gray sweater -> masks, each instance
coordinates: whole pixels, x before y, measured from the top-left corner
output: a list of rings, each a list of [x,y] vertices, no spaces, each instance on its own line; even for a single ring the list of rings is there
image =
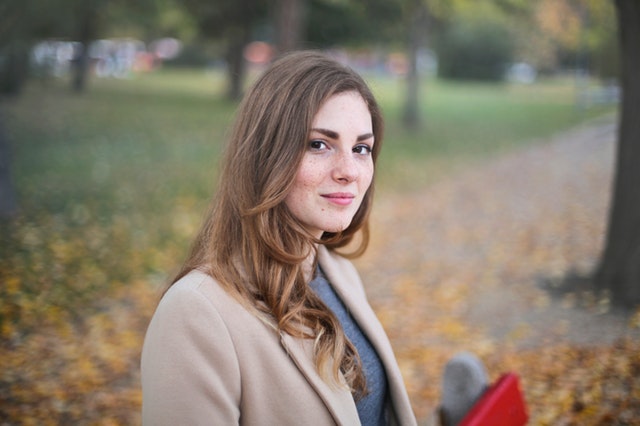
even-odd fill
[[[379,426],[387,424],[385,409],[387,393],[387,378],[381,362],[376,351],[346,308],[319,268],[316,275],[310,284],[311,287],[336,316],[340,322],[347,337],[356,348],[361,359],[366,379],[368,394],[357,401],[356,406],[362,426]]]

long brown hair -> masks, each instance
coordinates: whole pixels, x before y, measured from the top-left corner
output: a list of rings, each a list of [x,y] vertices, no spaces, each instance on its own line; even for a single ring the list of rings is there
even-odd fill
[[[310,255],[315,255],[315,243],[325,244],[330,250],[343,248],[354,240],[359,230],[362,236],[354,242],[355,248],[347,255],[354,257],[363,253],[368,243],[368,222],[373,193],[372,183],[350,225],[342,232],[324,234],[320,241],[313,237],[289,211],[284,201],[292,185],[306,148],[313,119],[323,103],[335,94],[351,91],[359,93],[370,110],[375,141],[372,153],[374,164],[382,144],[383,123],[379,106],[364,80],[352,70],[320,53],[307,51],[291,53],[277,60],[259,77],[240,104],[224,158],[217,192],[190,254],[176,280],[197,268],[211,275],[229,292],[247,306],[273,318],[279,331],[298,337],[315,339],[315,363],[320,374],[330,383],[339,383],[341,371],[355,395],[361,395],[367,390],[361,363],[356,350],[346,337],[336,317],[309,288],[303,264]]]

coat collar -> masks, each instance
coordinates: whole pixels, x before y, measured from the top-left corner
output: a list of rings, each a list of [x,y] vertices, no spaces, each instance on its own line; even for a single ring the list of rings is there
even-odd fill
[[[368,302],[358,273],[349,261],[332,253],[324,246],[319,246],[318,251],[318,261],[328,280],[378,353],[386,371],[390,394],[395,410],[396,421],[401,424],[415,424],[415,419],[412,414],[410,403],[404,389],[403,379],[388,339],[384,330]],[[326,383],[318,374],[314,361],[312,340],[296,338],[281,332],[281,343],[298,368],[325,403],[338,425],[349,425],[360,424],[355,403],[348,388],[336,388]]]
[[[395,420],[398,424],[415,425],[416,422],[406,390],[401,372],[396,360],[391,344],[384,329],[366,298],[365,290],[359,275],[351,262],[331,252],[325,246],[320,246],[318,250],[318,260],[327,278],[363,332],[376,350],[384,366],[389,386],[389,393],[394,409]]]
[[[314,362],[313,347],[313,341],[310,339],[299,339],[285,333],[280,333],[282,346],[287,350],[290,357],[325,404],[333,417],[337,425],[341,425],[348,426],[360,424],[358,413],[351,393],[347,386],[331,385],[324,381],[318,373]]]
[[[326,405],[335,420],[336,424],[348,426],[360,424],[359,418],[353,397],[347,385],[330,384],[323,380],[318,372],[314,361],[313,346],[313,340],[297,338],[281,331],[280,336],[281,343],[295,364]],[[349,285],[343,276],[336,271],[336,261],[329,255],[327,250],[324,246],[320,246],[318,252],[318,261],[324,272],[332,271],[327,276],[331,283],[337,278],[344,287]],[[350,309],[349,303],[345,302]]]

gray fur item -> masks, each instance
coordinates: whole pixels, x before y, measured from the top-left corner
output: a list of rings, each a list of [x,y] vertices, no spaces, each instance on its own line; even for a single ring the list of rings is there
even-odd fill
[[[440,412],[441,416],[441,421],[443,426],[456,426],[464,417],[488,387],[489,382],[487,372],[482,362],[473,354],[466,352],[462,352],[457,354],[446,363],[442,384],[442,391]]]

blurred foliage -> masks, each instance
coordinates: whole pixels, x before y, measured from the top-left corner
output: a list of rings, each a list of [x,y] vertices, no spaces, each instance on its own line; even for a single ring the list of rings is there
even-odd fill
[[[617,32],[613,2],[596,0],[539,0],[533,1],[511,0],[459,0],[449,1],[439,0],[425,2],[428,6],[432,19],[430,23],[432,40],[439,40],[460,25],[467,26],[471,18],[480,18],[486,22],[493,22],[500,28],[508,27],[515,60],[527,62],[542,72],[554,72],[559,70],[580,68],[587,70],[603,78],[616,77],[618,72],[617,55]],[[477,25],[475,29],[480,38],[487,30],[483,25]],[[438,54],[447,54],[443,49],[438,49]],[[485,49],[481,46],[477,46],[480,52]]]
[[[619,68],[618,61],[618,35],[616,25],[614,2],[595,0],[540,0],[532,16],[538,31],[539,40],[532,42],[546,45],[551,51],[546,64],[541,64],[555,69],[562,67],[588,69],[603,78],[610,78],[617,77]]]
[[[181,3],[192,17],[197,25],[198,33],[204,36],[213,38],[220,37],[224,38],[231,35],[237,36],[240,29],[248,23],[251,26],[256,27],[263,24],[269,19],[268,12],[268,2],[261,0],[244,0],[240,1],[234,0],[221,0],[214,2],[203,0],[186,0]]]
[[[437,44],[438,64],[438,73],[440,77],[456,79],[473,80],[502,81],[507,65],[513,63],[515,47],[510,29],[505,18],[493,13],[485,13],[485,9],[476,8],[469,10],[449,25],[445,31],[439,35]]]
[[[363,0],[343,1],[309,0],[308,7],[306,29],[306,44],[315,47],[354,46],[392,44],[397,44],[399,36],[403,33],[400,30],[402,19],[397,3],[383,0]]]
[[[480,10],[486,22],[510,22],[514,60],[528,62],[539,70],[548,72],[577,67],[587,69],[604,78],[617,77],[617,36],[613,2],[598,0],[375,0],[298,0],[306,7],[303,45],[311,47],[361,46],[407,50],[413,20],[419,10],[425,10],[428,18],[422,23],[428,35],[423,47],[434,49],[439,47],[435,40],[461,32],[461,28],[480,31],[478,39],[487,34],[488,28],[483,25],[469,26],[469,16]],[[263,0],[223,1],[211,2],[200,0],[140,0],[135,2],[94,0],[51,0],[44,3],[36,0],[6,0],[0,4],[0,74],[5,92],[19,90],[21,81],[11,76],[27,76],[21,62],[32,43],[42,39],[83,40],[87,38],[132,37],[148,42],[160,37],[177,37],[186,44],[201,48],[205,40],[216,45],[216,49],[205,48],[205,64],[224,57],[235,44],[236,54],[250,40],[273,41],[275,32],[273,5]],[[491,37],[485,36],[485,46],[497,46]],[[438,49],[441,55],[446,56],[447,49]],[[481,60],[487,62],[492,55],[485,55]],[[15,54],[18,48],[23,53]],[[189,55],[195,56],[192,48]]]
[[[17,217],[0,223],[0,392],[0,422],[14,424],[139,424],[139,355],[146,326],[166,282],[181,263],[214,188],[220,149],[236,104],[223,101],[224,79],[220,74],[192,70],[162,71],[124,80],[96,79],[92,90],[84,96],[73,96],[56,80],[31,82],[22,97],[0,104],[12,143],[14,179],[21,209]],[[570,81],[553,81],[525,87],[471,84],[457,85],[428,80],[430,127],[421,135],[405,133],[399,123],[398,79],[374,77],[369,78],[388,118],[387,139],[380,169],[380,195],[416,191],[451,169],[451,163],[465,163],[554,132],[612,107],[582,111],[575,109],[573,86]],[[399,351],[414,400],[433,396],[437,386],[406,369],[406,363],[428,358],[431,369],[437,367],[440,355],[423,348],[419,351]],[[437,333],[460,335],[465,329],[446,320]],[[410,285],[400,292],[407,298],[422,299],[422,291]],[[379,308],[391,327],[387,307]],[[402,313],[406,306],[401,303],[392,309]],[[510,362],[519,363],[528,358],[511,357]]]

